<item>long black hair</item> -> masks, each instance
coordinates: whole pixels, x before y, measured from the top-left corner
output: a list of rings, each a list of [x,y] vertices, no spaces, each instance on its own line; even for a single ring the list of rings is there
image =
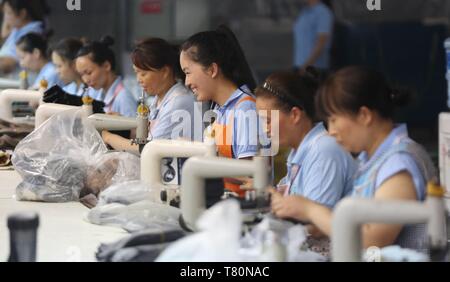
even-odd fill
[[[246,84],[250,89],[254,89],[256,87],[256,83],[244,53],[235,35],[229,28],[224,25],[220,25],[215,31],[207,31],[198,33],[192,36],[180,46],[182,51],[186,52],[189,57],[195,62],[207,67],[214,63],[218,65],[225,77],[234,83],[239,87]]]

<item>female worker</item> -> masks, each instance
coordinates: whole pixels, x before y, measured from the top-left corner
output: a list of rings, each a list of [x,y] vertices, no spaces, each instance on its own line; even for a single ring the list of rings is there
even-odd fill
[[[19,59],[16,52],[16,44],[20,38],[29,33],[37,33],[42,34],[45,28],[44,19],[49,10],[44,0],[29,1],[27,0],[6,0],[2,2],[2,6],[4,15],[2,29],[2,37],[6,37],[6,39],[0,50],[0,72],[7,73],[11,73],[16,69]]]
[[[36,90],[41,87],[41,83],[44,79],[46,82],[47,88],[57,85],[63,86],[63,84],[59,78],[55,67],[48,57],[47,52],[48,47],[46,38],[40,34],[32,33],[28,33],[19,39],[16,48],[17,53],[21,67],[28,71],[38,73],[30,88]]]
[[[192,125],[194,118],[194,109],[195,99],[191,92],[185,87],[181,81],[184,78],[179,65],[179,59],[178,50],[162,39],[156,38],[149,38],[137,44],[131,56],[138,82],[145,92],[155,97],[150,106],[150,121],[149,140],[156,139],[164,139],[183,138],[191,140],[194,132]],[[117,150],[138,150],[138,145],[131,145],[129,140],[104,130],[102,134],[104,142]]]
[[[99,91],[89,87],[83,83],[81,77],[76,70],[75,63],[76,56],[83,45],[83,43],[80,39],[76,38],[65,38],[58,42],[54,47],[52,53],[52,60],[57,72],[60,79],[64,85],[63,90],[71,95],[82,96],[84,95],[85,91],[87,91],[87,95],[93,98],[100,96]]]
[[[395,124],[393,120],[395,107],[404,105],[408,99],[408,93],[390,87],[381,73],[361,67],[348,67],[339,71],[327,79],[318,94],[316,104],[319,110],[328,118],[329,132],[344,148],[353,153],[359,153],[359,166],[355,175],[352,196],[381,200],[400,200],[423,201],[426,196],[425,186],[427,182],[435,176],[435,172],[432,162],[422,147],[409,138],[405,124]],[[304,197],[294,195],[284,197],[272,189],[272,210],[278,216],[284,218],[292,218],[313,223],[321,232],[329,236],[331,231],[332,210],[328,207],[312,201]],[[404,248],[423,249],[423,225],[397,225],[375,224],[363,224],[362,233],[363,246],[367,248],[372,246],[381,247],[393,244],[397,244]]]
[[[237,40],[230,30],[223,26],[214,31],[201,32],[190,37],[181,47],[180,61],[182,69],[186,75],[186,84],[194,93],[199,101],[213,101],[216,105],[215,109],[217,117],[212,127],[213,134],[217,147],[219,155],[225,157],[239,159],[251,158],[257,154],[257,130],[255,98],[249,89],[254,89],[255,84],[245,57]],[[242,196],[245,194],[240,188],[239,182],[231,179],[225,179],[225,188]],[[255,122],[249,122],[247,116],[254,116]]]
[[[287,175],[280,183],[278,190],[287,195],[301,195],[315,202],[331,208],[342,198],[350,193],[352,188],[352,181],[355,165],[351,155],[343,150],[333,138],[329,136],[322,122],[316,122],[314,103],[314,98],[319,86],[317,73],[313,68],[308,68],[305,74],[299,75],[289,72],[280,72],[270,75],[263,84],[256,89],[255,93],[257,98],[256,104],[258,112],[267,111],[267,123],[268,134],[272,139],[277,138],[280,146],[290,147],[291,151],[287,160]],[[271,136],[272,122],[277,122],[279,136]],[[271,111],[278,111],[278,121],[272,120],[270,115]]]
[[[109,47],[115,43],[112,38],[108,36],[99,41],[94,41],[83,46],[78,52],[76,60],[76,68],[84,83],[96,90],[102,90],[100,97],[93,97],[97,100],[103,101],[105,104],[104,112],[111,114],[116,114],[128,117],[136,117],[137,102],[131,93],[125,88],[121,77],[116,74],[115,67],[116,63],[114,53]]]

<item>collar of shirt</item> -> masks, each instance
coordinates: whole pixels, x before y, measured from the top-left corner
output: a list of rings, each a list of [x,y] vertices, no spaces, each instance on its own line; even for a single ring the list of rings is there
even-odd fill
[[[388,149],[395,143],[399,143],[398,142],[401,138],[408,137],[408,133],[406,124],[397,124],[391,132],[387,137],[377,149],[373,155],[371,159],[375,159],[376,158]],[[360,162],[360,166],[366,164],[369,160],[367,152],[362,152],[358,157],[358,161]]]
[[[290,165],[297,164],[301,164],[309,151],[312,144],[315,143],[315,139],[319,134],[323,134],[326,130],[322,122],[319,122],[309,131],[302,141],[297,149],[291,151],[288,157],[287,163]]]
[[[55,69],[55,67],[52,62],[48,62],[48,63],[44,65],[40,71],[40,75],[44,75],[44,74],[53,69]]]
[[[102,96],[103,99],[102,99],[106,105],[110,104],[114,98],[116,89],[118,86],[120,82],[121,84],[122,79],[119,75],[108,90],[106,94],[105,95],[105,91],[103,91]]]
[[[150,105],[150,114],[149,119],[152,120],[156,119],[157,116],[160,110],[161,109],[167,105],[171,100],[173,95],[175,94],[177,89],[181,86],[182,88],[182,83],[178,82],[174,84],[164,96],[158,108],[157,103],[158,100],[156,96],[152,101]]]
[[[223,114],[226,110],[228,110],[233,107],[233,106],[242,96],[246,94],[250,95],[250,91],[246,85],[243,85],[235,90],[226,102],[221,106],[217,105],[215,109]],[[247,92],[248,90],[248,94]]]

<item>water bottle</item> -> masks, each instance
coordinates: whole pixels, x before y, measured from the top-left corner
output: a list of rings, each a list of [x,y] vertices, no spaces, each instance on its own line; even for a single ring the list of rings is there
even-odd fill
[[[19,213],[13,214],[8,217],[7,223],[10,233],[10,251],[9,262],[36,262],[37,229],[39,224],[39,217],[36,213],[28,212],[23,212]]]
[[[444,46],[446,50],[446,77],[448,84],[448,90],[447,88],[448,97],[447,104],[450,109],[450,38],[447,38],[445,41]]]

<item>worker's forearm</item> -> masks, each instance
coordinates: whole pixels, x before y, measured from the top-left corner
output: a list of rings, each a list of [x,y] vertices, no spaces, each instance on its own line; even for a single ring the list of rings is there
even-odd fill
[[[130,140],[115,134],[111,134],[106,138],[104,139],[105,143],[109,145],[114,149],[120,151],[132,151],[136,152],[140,151],[138,146],[134,144],[132,145]]]
[[[310,207],[307,210],[307,216],[310,222],[316,226],[321,232],[330,237],[331,233],[332,212],[328,207],[315,203],[311,203]]]

